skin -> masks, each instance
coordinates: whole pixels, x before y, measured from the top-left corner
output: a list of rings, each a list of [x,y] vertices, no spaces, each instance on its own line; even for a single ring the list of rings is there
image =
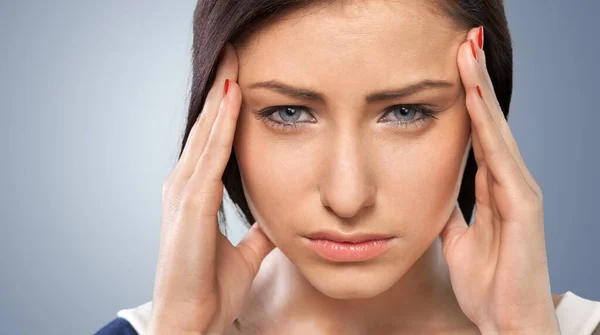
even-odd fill
[[[496,100],[485,66],[485,54],[476,44],[472,50],[470,40],[477,41],[477,28],[463,32],[420,1],[385,2],[373,1],[315,6],[291,12],[234,48],[228,44],[202,114],[192,130],[181,160],[162,188],[165,205],[150,327],[151,333],[188,334],[206,333],[247,334],[559,334],[554,308],[561,297],[551,295],[544,240],[542,193],[524,163]],[[305,235],[322,229],[385,234],[396,236],[392,249],[371,261],[356,263],[331,263],[317,256],[302,242]],[[223,193],[220,178],[232,149],[239,163],[246,198],[257,221],[236,248],[217,230],[216,213]],[[468,228],[456,203],[466,158],[472,144],[479,169],[476,178],[476,215],[472,226]],[[300,125],[284,130],[257,116],[260,111],[273,106],[301,106]],[[422,104],[436,111],[436,117],[403,126],[394,125],[399,116],[388,112],[393,105]],[[408,96],[370,102],[365,99],[370,93],[405,87],[425,79],[448,82],[447,86],[424,89]],[[322,102],[287,95],[253,84],[272,80],[321,93]],[[222,86],[229,79],[229,92],[224,96]],[[242,328],[230,326],[237,317]],[[271,120],[282,121],[272,114]]]
[[[356,3],[340,8],[339,4],[297,11],[266,28],[237,49],[240,61],[238,82],[243,97],[234,146],[251,211],[277,249],[265,262],[265,275],[259,274],[253,295],[267,295],[259,299],[263,305],[279,307],[267,310],[251,307],[246,322],[262,328],[298,329],[299,324],[309,324],[314,331],[329,329],[339,333],[373,333],[383,323],[387,329],[406,333],[474,329],[474,324],[462,314],[454,295],[438,237],[454,209],[469,148],[470,122],[456,57],[466,34],[438,16],[421,2],[405,1],[386,5],[380,2]],[[389,252],[370,262],[334,264],[321,259],[304,245],[302,236],[325,228],[348,232],[376,232],[397,236],[398,240]],[[426,104],[438,111],[437,118],[399,128],[379,121],[384,109],[394,104]],[[295,111],[304,122],[289,132],[255,118],[253,114],[268,107],[287,105],[305,106]],[[372,92],[404,87],[425,79],[446,81],[452,86],[428,89],[407,97],[367,103],[364,97]],[[287,96],[272,89],[251,87],[253,83],[276,80],[292,86],[320,92],[325,98],[324,103]],[[283,122],[281,112],[271,119]],[[387,120],[399,120],[391,114]]]
[[[238,80],[242,93],[242,106],[236,131],[234,147],[251,212],[278,249],[264,263],[270,274],[258,277],[255,287],[271,286],[260,281],[271,281],[281,288],[265,299],[280,307],[269,315],[251,315],[246,322],[255,323],[274,320],[284,329],[298,329],[281,323],[282,316],[294,315],[292,322],[297,325],[310,321],[313,330],[330,329],[342,333],[367,332],[380,324],[409,331],[468,326],[470,321],[456,312],[460,310],[452,293],[448,272],[444,268],[438,236],[454,207],[469,146],[470,125],[456,59],[457,50],[465,36],[448,22],[442,21],[428,8],[416,2],[386,4],[376,3],[348,5],[341,11],[338,5],[307,9],[292,14],[262,31],[237,50],[240,64]],[[374,260],[364,263],[333,264],[322,259],[304,245],[302,236],[326,228],[347,232],[374,232],[397,236],[397,241],[390,251]],[[302,124],[292,131],[285,132],[255,118],[255,111],[278,105],[304,105],[318,122]],[[429,119],[402,127],[379,121],[387,107],[412,103],[426,104],[438,111],[438,120]],[[450,86],[424,90],[407,97],[368,103],[364,99],[371,92],[401,88],[426,79],[448,82]],[[293,86],[319,91],[326,97],[325,104],[293,98],[268,89],[249,87],[255,82],[277,80]],[[302,111],[301,120],[309,119],[308,111]],[[399,121],[398,116],[390,115],[385,120]],[[439,316],[432,325],[431,315]],[[257,289],[256,295],[266,294]]]

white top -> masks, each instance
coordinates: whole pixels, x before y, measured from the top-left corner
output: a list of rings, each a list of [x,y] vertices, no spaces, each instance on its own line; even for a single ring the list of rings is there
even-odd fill
[[[585,299],[568,290],[563,296],[559,304],[556,309],[557,316],[562,335],[593,335],[593,331],[600,323],[600,302]],[[129,322],[139,335],[147,335],[147,329],[151,313],[152,302],[150,301],[133,308],[118,311],[117,316],[125,319]]]

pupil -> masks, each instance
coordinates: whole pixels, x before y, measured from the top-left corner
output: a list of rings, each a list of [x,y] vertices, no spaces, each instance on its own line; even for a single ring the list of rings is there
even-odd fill
[[[288,107],[283,110],[279,111],[279,114],[284,121],[289,122],[295,122],[299,118],[299,114],[294,108]]]
[[[396,110],[395,111],[395,112],[398,118],[405,119],[411,119],[415,116],[416,112],[414,109],[406,108],[407,107],[402,107]]]

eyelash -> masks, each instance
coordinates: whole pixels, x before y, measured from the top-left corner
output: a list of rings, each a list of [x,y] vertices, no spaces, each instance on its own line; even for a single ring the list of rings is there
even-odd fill
[[[409,126],[414,127],[419,127],[427,123],[431,119],[439,119],[435,116],[436,112],[431,109],[419,104],[410,104],[406,105],[396,105],[386,108],[386,111],[380,120],[384,118],[389,114],[393,113],[394,109],[399,107],[416,110],[416,113],[420,113],[421,117],[408,121],[396,120],[398,121],[388,121],[383,123],[390,123],[397,127],[408,128]],[[282,106],[274,106],[258,112],[257,119],[262,120],[274,128],[278,128],[284,131],[291,131],[297,128],[302,123],[315,123],[312,121],[291,122],[289,123],[281,122],[270,119],[269,117],[285,108],[293,108],[308,111],[308,109],[302,106],[290,105],[286,105]],[[314,116],[310,116],[314,119]]]

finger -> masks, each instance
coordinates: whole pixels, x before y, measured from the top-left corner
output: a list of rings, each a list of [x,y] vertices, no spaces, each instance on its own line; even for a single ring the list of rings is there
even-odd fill
[[[475,219],[477,225],[481,225],[483,223],[493,223],[493,217],[500,217],[493,195],[493,188],[494,186],[493,177],[488,168],[484,163],[481,167],[478,167],[475,178]]]
[[[228,81],[228,92],[223,99],[218,109],[218,114],[212,126],[205,148],[200,157],[190,180],[191,184],[202,185],[207,182],[210,183],[220,183],[226,165],[229,160],[232,150],[233,141],[241,104],[241,92],[238,85],[232,81]]]
[[[499,121],[496,111],[500,111],[500,118],[505,121],[500,107],[494,108],[498,104],[490,77],[484,75],[486,72],[486,64],[485,55],[482,49],[477,45],[479,44],[478,40],[479,28],[472,28],[466,36],[467,42],[464,43],[469,46],[460,48],[467,48],[470,52],[462,52],[464,57],[459,57],[458,63],[460,67],[465,69],[464,74],[461,73],[463,83],[465,87],[474,87],[479,86],[484,101],[492,113],[493,118],[499,128],[501,124],[497,122]],[[495,103],[489,103],[495,101]]]
[[[439,235],[440,235],[444,255],[447,255],[448,249],[451,249],[457,238],[466,232],[469,227],[468,226],[461,211],[458,203],[457,202],[448,220]]]
[[[199,158],[204,150],[212,126],[217,116],[219,105],[224,95],[224,84],[226,79],[236,81],[238,73],[238,61],[233,47],[228,42],[223,49],[223,57],[218,66],[216,75],[212,86],[209,91],[202,110],[190,132],[183,152],[179,162],[176,167],[174,173],[179,175],[183,178],[188,179],[194,171]]]
[[[485,164],[478,167],[475,178],[475,197],[476,199],[474,220],[470,228],[472,228],[483,246],[490,246],[494,236],[498,236],[501,231],[501,227],[497,218],[500,218],[497,207],[494,200],[493,193],[493,178],[488,168]]]
[[[471,127],[471,137],[472,141],[471,141],[474,153],[476,163],[478,167],[484,164],[483,152],[482,151],[480,142],[477,136],[477,134],[473,127]]]
[[[266,235],[258,223],[254,223],[247,233],[236,247],[240,250],[251,272],[252,276],[256,276],[263,260],[275,247],[273,243]]]
[[[489,207],[492,205],[490,192],[491,192],[490,186],[492,186],[488,184],[489,173],[488,168],[485,164],[480,165],[482,166],[478,166],[477,171],[475,177],[475,195],[476,205],[479,205]]]
[[[491,114],[508,146],[510,151],[517,162],[522,169],[524,174],[528,172],[525,164],[519,150],[515,139],[512,133],[499,103],[486,65],[485,54],[483,50],[479,48],[475,48],[477,56],[477,62],[479,66],[474,68],[476,82],[475,85],[479,84],[482,92],[483,99],[490,110]]]
[[[477,132],[472,128],[472,141],[477,167],[475,186],[476,205],[482,214],[481,218],[490,218],[486,213],[498,215],[498,211],[491,195],[494,183],[492,174],[488,171],[482,151],[480,142],[477,136]]]
[[[459,67],[464,67],[468,69],[465,74],[461,79],[465,88],[471,87],[475,87],[481,83],[472,73],[476,73],[477,62],[479,58],[472,60],[477,57],[476,49],[480,43],[483,43],[483,35],[479,38],[480,29],[476,28],[472,28],[467,34],[466,38],[470,53],[467,58],[466,62],[459,51],[458,59]],[[481,145],[476,132],[472,126],[471,132],[473,148],[476,162],[478,166],[483,164],[483,153],[481,149]],[[465,54],[464,50],[461,54]],[[464,46],[460,47],[464,49]]]
[[[467,39],[470,39],[474,41],[473,45],[476,55],[476,59],[479,64],[483,70],[487,72],[487,65],[486,56],[484,52],[483,53],[484,47],[484,42],[485,30],[483,26],[480,26],[480,28],[475,28],[470,31],[467,35]],[[488,76],[483,78],[487,87],[492,88],[493,86],[491,79],[492,78]]]
[[[475,75],[480,67],[473,55],[473,48],[474,42],[471,40],[459,46],[458,63],[459,70],[464,87],[467,92],[466,96],[467,109],[483,151],[486,163],[495,179],[507,186],[512,180],[513,189],[520,189],[521,185],[517,183],[519,178],[513,178],[520,176],[523,180],[523,175],[520,168],[509,149],[488,107],[481,97],[482,92],[479,86],[480,81]],[[491,157],[498,158],[492,161]]]
[[[499,130],[492,118],[488,109],[475,88],[470,88],[467,94],[467,109],[470,115],[474,129],[480,142],[485,162],[492,174],[494,178],[500,185],[505,187],[512,192],[525,192],[524,186],[528,186],[524,179],[520,169],[507,147],[505,142],[501,135]],[[513,195],[521,194],[523,193],[513,193]]]
[[[538,186],[526,165],[521,154],[516,141],[512,133],[500,106],[487,68],[485,53],[479,46],[479,42],[468,42],[473,47],[471,51],[475,53],[476,57],[466,57],[470,60],[465,61],[465,66],[471,70],[466,73],[464,79],[465,86],[475,86],[479,85],[485,103],[490,111],[492,117],[505,141],[510,153],[514,158],[521,171],[521,172],[529,186],[534,189]],[[479,36],[480,30],[476,28],[470,31],[467,35],[467,40],[480,41]],[[480,34],[484,35],[484,29],[482,29]]]

